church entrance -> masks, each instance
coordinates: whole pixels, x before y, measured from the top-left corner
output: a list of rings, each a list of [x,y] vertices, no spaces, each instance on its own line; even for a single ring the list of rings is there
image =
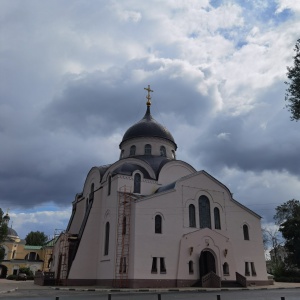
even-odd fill
[[[214,255],[209,251],[204,251],[206,250],[202,251],[199,260],[200,279],[201,281],[202,277],[212,271],[212,272],[216,273],[216,264]]]

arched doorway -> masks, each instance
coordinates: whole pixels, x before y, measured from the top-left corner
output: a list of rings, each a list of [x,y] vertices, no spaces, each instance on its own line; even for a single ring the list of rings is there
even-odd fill
[[[4,265],[0,265],[0,278],[6,278],[7,274],[7,267]]]
[[[200,279],[201,280],[203,276],[207,274],[212,271],[212,272],[216,273],[216,264],[214,255],[209,251],[207,250],[205,250],[201,252],[199,260]]]

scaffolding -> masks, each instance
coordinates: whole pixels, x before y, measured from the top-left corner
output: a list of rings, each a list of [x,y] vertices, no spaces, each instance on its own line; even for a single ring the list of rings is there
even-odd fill
[[[128,287],[129,261],[130,237],[130,227],[131,211],[132,195],[129,188],[125,186],[119,189],[118,196],[118,208],[117,231],[116,251],[115,266],[115,270],[114,287]]]
[[[59,259],[57,275],[57,284],[62,284],[64,280],[65,281],[66,281],[68,273],[68,268],[69,248],[69,242],[68,240],[69,234],[64,231],[61,233],[58,241],[59,245]]]

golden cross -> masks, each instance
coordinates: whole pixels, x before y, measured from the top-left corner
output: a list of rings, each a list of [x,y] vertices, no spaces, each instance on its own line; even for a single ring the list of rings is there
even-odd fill
[[[147,100],[147,106],[151,106],[151,99],[150,92],[152,92],[154,91],[150,89],[150,85],[148,85],[148,88],[144,88],[147,92],[148,90],[148,95],[146,96]]]

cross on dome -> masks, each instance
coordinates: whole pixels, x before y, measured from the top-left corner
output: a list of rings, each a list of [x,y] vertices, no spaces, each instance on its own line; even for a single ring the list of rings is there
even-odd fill
[[[146,103],[148,107],[151,106],[151,98],[150,93],[154,91],[150,89],[150,85],[148,85],[148,88],[144,88],[144,90],[148,91],[148,95],[146,96],[147,100],[147,103]]]

